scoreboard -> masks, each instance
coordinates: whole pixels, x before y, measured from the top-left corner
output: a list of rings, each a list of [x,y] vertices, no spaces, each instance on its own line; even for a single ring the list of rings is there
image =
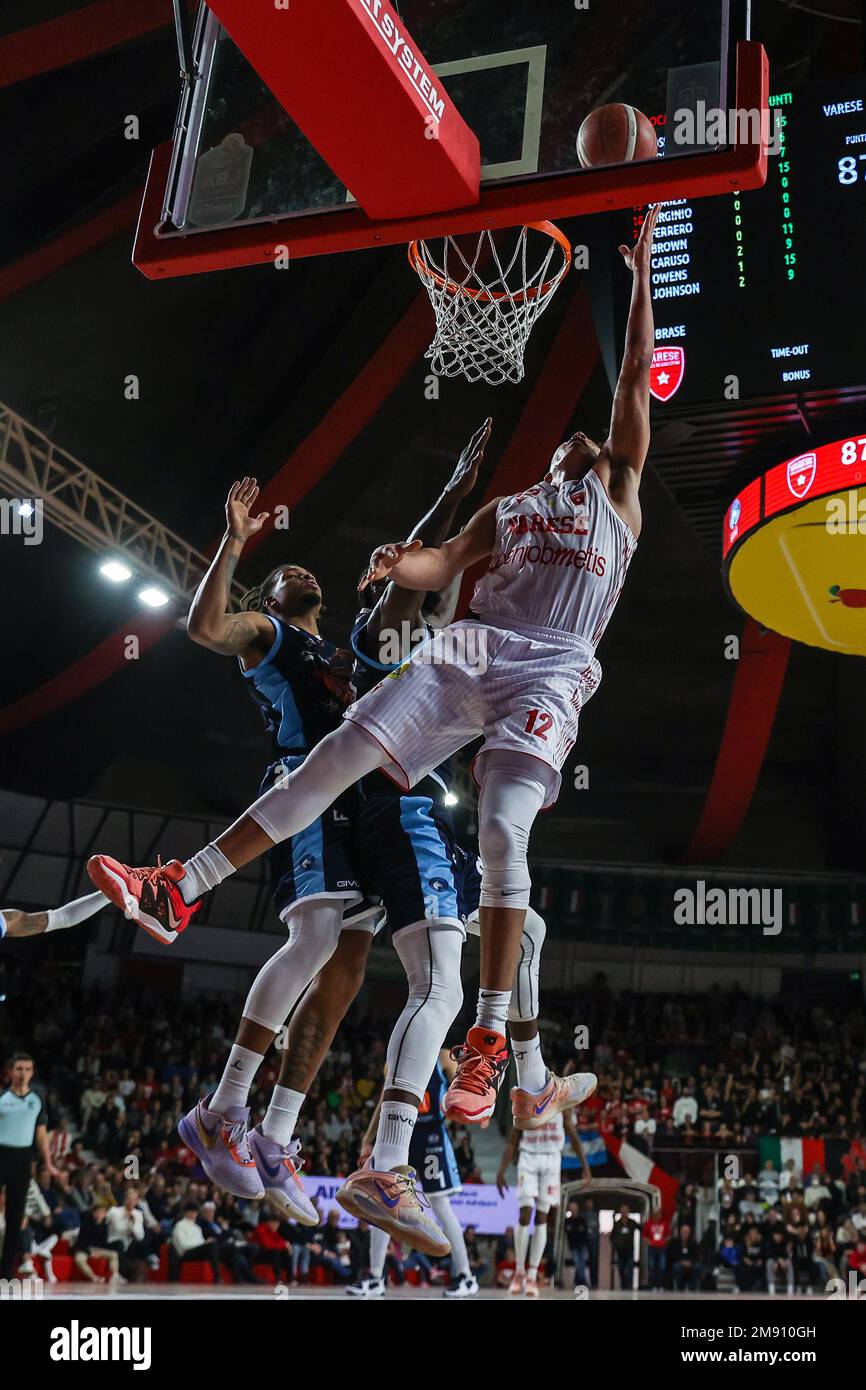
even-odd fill
[[[656,330],[653,394],[660,403],[716,402],[866,382],[866,77],[857,76],[775,93],[770,99],[777,125],[765,188],[721,197],[679,201],[663,206],[656,229],[651,277]],[[630,287],[620,265],[607,265],[614,318],[611,328],[618,363],[622,348]],[[633,241],[646,209],[603,218],[614,256],[617,241]],[[663,155],[664,117],[656,120]],[[590,249],[590,277],[598,244]]]

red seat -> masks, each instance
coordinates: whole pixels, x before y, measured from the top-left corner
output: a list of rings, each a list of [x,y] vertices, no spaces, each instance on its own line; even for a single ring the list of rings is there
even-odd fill
[[[182,1264],[180,1268],[180,1283],[210,1284],[214,1283],[212,1267],[205,1261],[190,1261]]]
[[[276,1284],[277,1280],[273,1269],[270,1265],[262,1264],[255,1264],[253,1268],[253,1273],[265,1283]]]

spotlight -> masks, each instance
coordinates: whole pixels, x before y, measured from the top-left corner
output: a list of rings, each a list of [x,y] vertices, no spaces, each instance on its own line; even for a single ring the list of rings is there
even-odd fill
[[[166,605],[169,601],[169,596],[162,590],[154,586],[147,587],[139,591],[138,596],[140,602],[152,608],[160,608]]]
[[[448,791],[444,798],[444,804],[448,806],[458,805],[459,799],[452,791]]]
[[[122,583],[128,581],[132,576],[132,571],[124,562],[114,559],[108,559],[100,567],[99,571],[102,576],[108,580],[115,583]]]
[[[21,501],[18,507],[18,514],[22,517],[27,517],[32,516],[35,510],[33,502],[29,501]]]

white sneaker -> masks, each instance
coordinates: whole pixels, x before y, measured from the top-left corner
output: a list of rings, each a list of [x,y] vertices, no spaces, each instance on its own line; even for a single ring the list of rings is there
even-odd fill
[[[521,1296],[524,1293],[526,1277],[524,1271],[515,1270],[508,1290],[511,1295]]]
[[[473,1275],[462,1274],[444,1290],[444,1298],[465,1298],[477,1295],[479,1288],[477,1280]]]
[[[384,1296],[386,1291],[385,1280],[381,1278],[371,1276],[360,1280],[355,1284],[350,1284],[346,1289],[347,1295],[362,1298],[375,1298]]]

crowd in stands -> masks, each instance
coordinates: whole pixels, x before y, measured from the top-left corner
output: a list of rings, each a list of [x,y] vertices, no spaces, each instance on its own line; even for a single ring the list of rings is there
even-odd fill
[[[771,1134],[784,1138],[851,1138],[866,1132],[866,1013],[862,1000],[834,1002],[766,1000],[749,996],[737,989],[687,996],[612,992],[601,975],[560,1006],[546,1004],[543,1031],[551,1066],[564,1065],[574,1057],[573,1042],[576,1024],[588,1028],[589,1048],[577,1054],[580,1068],[598,1073],[603,1126],[649,1153],[655,1147],[738,1148]]]
[[[752,1149],[742,1177],[719,1183],[715,1225],[708,1224],[691,1185],[681,1185],[679,1208],[663,1229],[644,1229],[652,1286],[697,1289],[712,1284],[749,1291],[810,1287],[866,1267],[866,1029],[862,1004],[853,1000],[843,1007],[753,999],[736,990],[689,997],[614,993],[601,976],[575,996],[546,999],[543,1032],[548,1061],[562,1071],[591,1067],[601,1078],[594,1109],[581,1118],[609,1129],[649,1155],[678,1148]],[[309,1278],[316,1267],[346,1283],[366,1266],[370,1232],[340,1230],[335,1213],[313,1231],[282,1221],[257,1203],[247,1207],[208,1184],[176,1133],[177,1119],[216,1084],[238,1021],[238,1003],[217,999],[186,999],[125,984],[109,992],[85,991],[66,975],[35,974],[7,963],[0,1027],[0,1055],[25,1046],[37,1059],[36,1083],[45,1097],[56,1176],[35,1168],[24,1245],[47,1260],[59,1241],[65,1241],[82,1277],[138,1278],[160,1265],[175,1279],[186,1261],[207,1262],[217,1277],[259,1281],[264,1269],[289,1282]],[[335,1177],[351,1172],[381,1083],[385,1047],[382,1028],[360,1018],[344,1025],[304,1107],[300,1131],[307,1172]],[[839,1174],[757,1168],[755,1141],[765,1136],[844,1139],[847,1169]],[[583,1201],[568,1209],[567,1234],[578,1283],[597,1281],[598,1215]],[[513,1256],[508,1235],[493,1243],[471,1234],[473,1267],[501,1280]],[[388,1263],[394,1278],[437,1279],[439,1272],[428,1261],[392,1245]],[[265,1059],[251,1094],[251,1124],[261,1120],[280,1065],[277,1052]],[[621,1280],[633,1279],[634,1235],[627,1212],[613,1233]],[[453,1137],[463,1183],[481,1182],[469,1131],[454,1129]],[[588,1049],[574,1051],[575,1026],[588,1028]],[[100,1252],[107,1274],[94,1274],[93,1252]]]

